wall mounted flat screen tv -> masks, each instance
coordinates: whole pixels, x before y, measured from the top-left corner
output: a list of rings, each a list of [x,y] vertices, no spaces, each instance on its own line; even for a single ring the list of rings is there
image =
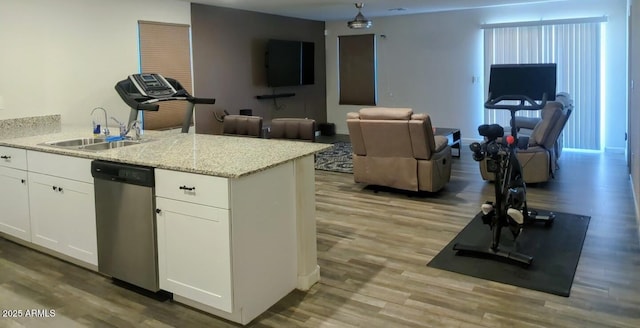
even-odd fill
[[[269,87],[295,86],[300,85],[314,84],[314,43],[310,42],[279,40],[272,39],[267,42],[266,60],[267,78],[267,83]]]
[[[490,73],[489,93],[491,98],[495,99],[502,96],[512,96],[523,95],[537,101],[542,99],[543,94],[547,94],[547,101],[555,101],[557,77],[557,64],[495,64],[491,66]]]

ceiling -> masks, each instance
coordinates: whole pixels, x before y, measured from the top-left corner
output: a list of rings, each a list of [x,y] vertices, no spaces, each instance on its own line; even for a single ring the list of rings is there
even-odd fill
[[[237,9],[315,20],[326,21],[351,19],[358,13],[352,0],[182,0],[190,2]],[[366,18],[446,11],[503,6],[550,2],[569,1],[567,0],[372,0],[364,2],[363,14]]]

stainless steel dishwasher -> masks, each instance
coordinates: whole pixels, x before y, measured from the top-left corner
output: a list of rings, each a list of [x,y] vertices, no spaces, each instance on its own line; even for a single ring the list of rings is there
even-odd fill
[[[154,292],[159,291],[157,255],[154,181],[154,170],[150,167],[138,166],[98,160],[92,162],[91,169],[94,179],[98,252],[98,271],[116,279],[145,289]]]

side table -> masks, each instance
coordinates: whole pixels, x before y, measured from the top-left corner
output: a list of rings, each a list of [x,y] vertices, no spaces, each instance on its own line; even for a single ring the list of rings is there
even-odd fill
[[[448,140],[448,144],[452,149],[452,156],[460,158],[461,151],[460,146],[461,148],[461,133],[459,129],[455,128],[442,128],[436,127],[434,133],[436,135],[445,136]]]

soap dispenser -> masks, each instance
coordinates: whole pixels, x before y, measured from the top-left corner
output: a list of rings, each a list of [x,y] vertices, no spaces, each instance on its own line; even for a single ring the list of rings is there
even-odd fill
[[[101,128],[100,124],[98,124],[94,121],[92,121],[92,128],[94,137],[98,137],[99,136],[101,132]]]

